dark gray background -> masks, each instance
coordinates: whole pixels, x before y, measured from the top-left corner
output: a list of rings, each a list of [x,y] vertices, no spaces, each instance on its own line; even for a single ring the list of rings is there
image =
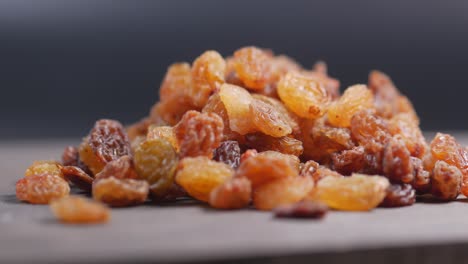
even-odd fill
[[[226,55],[243,45],[255,45],[271,48],[276,52],[290,54],[306,66],[311,66],[315,60],[322,59],[328,62],[331,74],[341,80],[342,88],[354,83],[365,82],[370,69],[380,69],[391,75],[399,88],[413,101],[422,119],[423,128],[429,130],[467,129],[465,104],[468,93],[468,1],[372,1],[109,1],[30,1],[13,0],[0,2],[0,138],[81,136],[86,133],[96,118],[115,118],[127,123],[144,116],[157,97],[157,89],[167,66],[174,61],[192,60],[206,49],[215,49]]]

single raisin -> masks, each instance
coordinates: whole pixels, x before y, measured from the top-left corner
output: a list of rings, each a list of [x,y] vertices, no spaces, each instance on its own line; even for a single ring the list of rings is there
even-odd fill
[[[205,105],[209,98],[225,81],[224,76],[226,68],[226,64],[223,57],[219,53],[215,51],[206,51],[195,60],[193,64],[191,72],[192,78],[192,84],[189,88],[189,92],[192,99],[193,99],[194,105],[201,108]]]
[[[244,84],[247,88],[255,90],[262,89],[266,85],[269,80],[271,72],[271,67],[270,63],[271,57],[264,51],[255,47],[244,47],[234,52],[234,58],[233,65],[238,77]]]
[[[149,186],[147,182],[143,180],[138,180],[126,178],[119,178],[112,176],[97,180],[93,183],[92,190],[93,198],[96,200],[104,203],[114,207],[119,207],[137,205],[143,203],[147,198],[149,190]]]
[[[130,156],[123,156],[118,159],[110,162],[106,164],[102,171],[95,176],[95,180],[97,181],[101,179],[109,178],[110,177],[114,177],[118,179],[140,179],[135,169],[134,162]]]
[[[399,207],[408,206],[414,204],[416,200],[416,196],[415,191],[409,184],[391,184],[387,189],[386,195],[384,199],[379,206],[382,207]]]
[[[327,214],[328,210],[328,206],[322,202],[314,201],[302,201],[292,204],[284,205],[277,207],[274,210],[275,216],[281,218],[298,218],[319,219],[323,218]]]
[[[401,137],[398,135],[391,138],[386,145],[384,150],[383,163],[383,171],[386,177],[388,177],[392,182],[401,183],[409,183],[413,182],[414,178],[414,172],[413,163],[411,160],[411,155]]]
[[[167,126],[153,126],[153,125],[148,128],[148,133],[145,135],[147,140],[152,140],[156,138],[163,138],[170,142],[173,147],[177,152],[179,149],[179,145],[176,137],[174,131],[173,127]]]
[[[242,136],[238,133],[231,130],[230,125],[229,117],[226,109],[222,101],[221,101],[219,93],[214,93],[209,99],[207,103],[202,110],[202,113],[212,113],[216,114],[222,118],[224,125],[223,131],[224,139],[225,140],[233,140],[242,141]]]
[[[367,166],[367,161],[366,156],[367,154],[362,146],[358,146],[348,150],[345,150],[331,154],[331,157],[333,169],[343,175],[350,175],[353,173],[363,172]]]
[[[213,155],[213,159],[216,161],[222,162],[228,165],[234,169],[235,169],[239,166],[241,154],[240,153],[240,147],[238,142],[236,141],[223,141],[217,149],[216,148]]]
[[[354,114],[351,120],[351,134],[354,139],[362,146],[371,153],[378,153],[382,151],[389,140],[391,135],[389,130],[387,121],[377,116],[370,110],[362,110]]]
[[[24,176],[26,177],[34,175],[52,175],[57,176],[63,178],[63,174],[61,170],[62,167],[58,162],[54,161],[35,161],[25,172]]]
[[[91,191],[91,187],[94,180],[91,176],[84,171],[78,167],[74,166],[65,166],[62,168],[62,172],[64,176],[64,179],[81,189],[85,191],[89,192]]]
[[[389,120],[389,124],[390,132],[394,135],[399,135],[405,143],[412,156],[416,157],[421,158],[425,155],[427,143],[419,127],[417,122],[415,122],[409,114],[405,113],[401,113],[394,116]]]
[[[54,199],[60,198],[69,195],[70,189],[69,185],[64,179],[60,177],[55,175],[44,174],[42,175],[33,175],[20,179],[16,184],[16,196],[19,200],[28,202],[32,204],[48,204]]]
[[[433,173],[431,180],[431,194],[440,199],[445,200],[455,200],[459,194],[462,182],[463,175],[460,171],[456,166],[452,166],[447,163],[443,161],[436,161]]]
[[[210,206],[220,209],[238,209],[243,208],[248,206],[251,200],[252,190],[250,181],[244,177],[238,178],[233,178],[223,183],[212,190],[210,194],[209,202]]]
[[[110,221],[110,210],[106,206],[102,204],[82,197],[76,196],[68,196],[51,202],[50,207],[52,211],[56,218],[62,222],[70,224],[83,224],[102,223]]]
[[[250,115],[252,116],[252,120],[257,129],[261,132],[267,135],[274,137],[282,137],[292,133],[292,129],[288,122],[283,114],[276,110],[276,108],[270,104],[264,102],[260,100],[254,98],[250,105]]]
[[[413,188],[417,191],[418,194],[424,194],[429,192],[430,190],[430,175],[429,171],[426,170],[423,165],[423,161],[420,159],[415,157],[411,157],[411,160],[413,164],[414,172],[413,171],[414,176],[414,180],[411,184]]]
[[[312,178],[314,181],[316,183],[327,177],[333,177],[340,178],[344,176],[341,174],[324,166],[318,166],[312,174],[311,173]]]
[[[302,142],[298,140],[291,137],[274,137],[260,133],[254,133],[245,135],[246,145],[250,148],[255,149],[259,151],[265,151],[270,150],[292,155],[299,156],[303,153],[303,149]]]
[[[229,122],[229,126],[231,130],[238,133],[242,135],[253,132],[257,130],[252,120],[250,109],[250,105],[253,100],[252,96],[248,91],[241,87],[234,85],[229,84],[225,84],[221,86],[219,93],[219,97],[225,108],[228,116]]]

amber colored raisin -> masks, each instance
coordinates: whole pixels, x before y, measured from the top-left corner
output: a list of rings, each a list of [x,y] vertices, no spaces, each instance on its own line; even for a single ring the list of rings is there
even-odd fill
[[[149,190],[149,186],[147,182],[143,180],[139,180],[124,178],[117,178],[113,176],[97,180],[93,183],[92,190],[92,194],[94,199],[114,207],[119,207],[137,205],[143,203],[147,198]]]
[[[172,146],[173,146],[175,150],[178,150],[179,148],[178,142],[174,132],[173,127],[167,126],[153,126],[153,125],[148,128],[148,133],[145,135],[147,140],[151,140],[157,138],[163,138],[170,142]]]
[[[305,198],[314,186],[314,181],[309,177],[302,177],[296,176],[294,177],[290,177],[278,178],[262,185],[254,189],[253,196],[253,203],[256,208],[260,210],[270,210],[279,206],[298,202]]]
[[[287,205],[283,205],[275,208],[274,211],[275,216],[281,218],[301,218],[316,219],[320,219],[324,217],[328,211],[328,206],[322,202],[314,201],[301,201],[296,203]]]
[[[351,122],[351,134],[354,139],[368,151],[372,153],[376,153],[381,152],[389,140],[390,138],[390,134],[387,121],[377,116],[370,110],[362,110],[353,115]]]
[[[240,162],[241,152],[239,144],[237,141],[225,141],[220,144],[220,145],[214,152],[213,159],[216,161],[222,162],[228,165],[234,169],[235,169],[239,166]]]
[[[297,134],[300,130],[299,123],[299,117],[292,112],[288,110],[284,104],[279,100],[264,95],[258,94],[252,94],[252,97],[257,100],[259,100],[270,105],[275,108],[275,109],[284,121],[286,121],[291,128],[293,133]]]
[[[56,218],[62,222],[70,224],[83,224],[102,223],[110,221],[110,210],[106,206],[102,204],[82,197],[76,196],[68,196],[51,202],[50,207],[52,211]]]
[[[178,160],[177,154],[171,144],[166,140],[161,138],[157,138],[152,140],[142,142],[135,150],[134,157],[134,165],[139,177],[149,182],[151,195],[155,198],[163,197],[170,189],[174,181],[174,175]]]
[[[243,177],[239,178],[233,178],[223,183],[212,190],[210,194],[209,202],[210,206],[220,209],[238,209],[243,208],[248,206],[251,200],[252,191],[251,184],[249,180]]]
[[[414,180],[411,184],[414,189],[419,193],[417,194],[424,194],[429,192],[430,190],[430,175],[429,171],[426,170],[423,165],[423,161],[420,159],[415,157],[411,157],[411,160],[413,164],[414,172],[413,171],[414,176]]]
[[[54,199],[60,198],[69,195],[70,189],[69,185],[64,179],[60,177],[55,175],[44,174],[42,175],[32,175],[19,180],[16,184],[16,195],[19,200],[28,202],[34,204],[47,204]]]
[[[302,66],[297,62],[293,59],[285,55],[279,55],[271,58],[271,74],[272,72],[271,78],[274,82],[278,82],[281,78],[289,72],[294,71],[294,72],[298,72],[302,70]]]
[[[400,183],[411,183],[414,179],[414,172],[413,163],[411,159],[410,153],[401,137],[397,135],[391,138],[388,142],[384,149],[383,162],[383,171],[385,175],[393,182]]]
[[[234,85],[229,84],[225,84],[221,86],[219,93],[219,97],[225,108],[228,116],[229,122],[229,126],[231,130],[240,134],[244,135],[248,133],[255,132],[257,129],[253,123],[251,114],[250,109],[250,105],[253,100],[252,96],[248,91],[241,87]]]
[[[292,133],[292,129],[287,121],[285,116],[274,108],[275,107],[260,100],[254,98],[250,105],[250,113],[253,122],[257,129],[261,132],[267,135],[274,137],[282,137]]]
[[[310,160],[300,165],[300,171],[299,175],[303,177],[312,177],[315,172],[316,172],[320,165],[316,162],[312,160]]]
[[[416,200],[416,194],[414,189],[408,184],[391,184],[387,189],[386,195],[384,199],[379,206],[382,207],[399,207],[408,206],[414,204]]]
[[[339,80],[333,78],[328,75],[328,69],[327,64],[323,61],[319,61],[315,63],[313,67],[313,71],[308,76],[312,75],[312,77],[317,78],[320,82],[324,83],[324,85],[331,97],[334,99],[338,98],[340,95],[340,84]]]
[[[259,151],[264,151],[271,150],[280,152],[285,154],[289,154],[299,156],[303,153],[303,149],[302,142],[298,140],[291,137],[278,137],[280,138],[273,137],[260,133],[253,133],[251,134],[247,134],[245,137],[246,142],[244,143],[250,148],[255,149]]]
[[[440,199],[445,200],[455,200],[459,194],[462,182],[462,178],[463,176],[459,169],[455,166],[452,166],[447,163],[443,161],[437,161],[434,168],[433,173],[431,180],[431,194]]]
[[[266,84],[270,78],[271,70],[270,59],[272,58],[266,52],[258,48],[254,47],[244,47],[234,52],[234,68],[239,78],[244,84],[248,88],[255,90],[262,89]]]
[[[253,149],[249,149],[247,150],[243,153],[242,154],[240,159],[240,163],[244,162],[247,159],[253,156],[256,156],[258,154],[257,150]]]
[[[341,174],[324,166],[319,166],[319,167],[315,169],[315,171],[311,174],[312,178],[314,181],[316,183],[325,178],[330,176],[331,177],[335,177],[340,178],[344,176]]]
[[[380,204],[386,196],[386,191],[389,186],[389,180],[380,176],[372,176],[360,174],[354,174],[348,177],[327,177],[319,181],[313,193],[318,200],[326,203],[329,207],[340,210],[363,211],[371,210]]]
[[[274,158],[284,159],[290,162],[291,166],[297,170],[297,172],[299,172],[300,166],[300,160],[297,156],[288,154],[285,154],[277,151],[267,150],[269,151],[265,151],[258,153],[258,155],[263,156]]]
[[[248,178],[251,182],[254,189],[261,185],[278,178],[291,177],[297,176],[298,172],[291,161],[288,157],[281,156],[277,156],[263,155],[257,154],[246,159],[242,161],[236,173],[237,177],[244,177]]]
[[[183,63],[175,63],[169,66],[160,87],[159,92],[159,96],[161,101],[166,101],[170,100],[174,97],[183,97],[188,94],[189,88],[192,85],[191,68],[189,63],[181,62]]]
[[[242,136],[238,133],[231,130],[230,125],[229,117],[227,113],[227,111],[223,103],[220,98],[219,94],[215,92],[209,99],[207,103],[202,110],[202,113],[212,113],[216,114],[222,118],[224,125],[223,131],[224,139],[225,140],[233,140],[242,141]]]
[[[373,95],[371,91],[364,85],[355,85],[346,89],[342,96],[328,108],[328,120],[331,125],[339,127],[350,127],[351,123],[351,119],[354,114],[359,111],[365,109],[370,109],[374,107],[373,100]]]
[[[201,201],[208,202],[211,191],[218,186],[233,176],[234,170],[226,164],[219,162],[213,161],[206,157],[202,156],[193,158],[189,157],[181,160],[178,167],[176,177],[176,183],[183,187],[189,195]]]
[[[78,166],[79,154],[78,150],[76,147],[72,146],[67,146],[64,150],[62,156],[62,165],[65,166]]]
[[[222,119],[217,115],[213,113],[202,113],[195,111],[190,111],[185,114],[180,122],[173,128],[180,147],[179,156],[183,157],[206,156],[211,158],[215,149],[219,146],[223,137],[223,127],[224,127]]]
[[[88,174],[84,171],[78,167],[74,166],[65,166],[62,168],[62,172],[64,176],[64,179],[73,184],[79,188],[85,191],[90,192],[91,190],[92,183],[94,179]]]
[[[331,99],[326,89],[317,81],[301,74],[290,72],[279,81],[277,89],[280,98],[290,110],[299,116],[304,118],[313,119],[317,118],[323,115]]]
[[[110,162],[106,164],[102,171],[95,176],[95,180],[106,179],[104,178],[114,177],[118,179],[140,179],[135,169],[134,162],[130,156],[123,156],[118,159]]]
[[[225,58],[226,65],[225,74],[225,79],[226,83],[232,84],[240,86],[244,86],[243,82],[240,79],[236,71],[235,70],[235,65],[236,61],[235,61],[234,57],[230,56]]]
[[[41,175],[54,175],[63,178],[63,175],[61,170],[62,166],[57,162],[55,161],[35,161],[25,172],[24,176]]]
[[[223,57],[219,53],[215,51],[206,51],[195,60],[193,64],[191,72],[192,78],[192,85],[188,87],[190,87],[190,94],[193,100],[195,106],[202,108],[208,100],[209,97],[213,94],[215,90],[219,89],[220,85],[225,82],[224,76],[226,68],[226,64]]]
[[[409,114],[405,113],[401,113],[392,117],[389,121],[389,125],[390,131],[393,135],[397,135],[401,136],[412,156],[422,158],[425,154],[427,144],[423,135],[420,128],[419,129],[418,123],[413,120]]]
[[[361,172],[365,170],[367,166],[367,162],[365,149],[361,145],[348,150],[345,150],[331,154],[331,157],[333,169],[343,175],[350,175],[353,173]]]

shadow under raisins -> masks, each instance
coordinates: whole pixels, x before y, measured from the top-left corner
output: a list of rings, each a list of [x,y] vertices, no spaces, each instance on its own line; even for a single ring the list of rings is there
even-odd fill
[[[14,194],[10,194],[8,195],[0,195],[0,200],[3,202],[10,204],[21,204],[22,202],[18,200]]]
[[[455,200],[455,202],[468,203],[468,198],[457,198],[459,199]]]
[[[143,204],[144,206],[155,207],[188,207],[199,206],[203,206],[203,203],[194,199],[188,198],[178,198],[177,200],[173,201],[158,201],[154,202],[152,201],[148,201]]]

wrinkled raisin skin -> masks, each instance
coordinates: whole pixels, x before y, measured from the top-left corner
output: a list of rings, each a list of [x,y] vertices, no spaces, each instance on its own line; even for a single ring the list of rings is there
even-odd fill
[[[134,162],[130,156],[123,156],[106,164],[102,171],[95,176],[95,180],[106,179],[104,178],[114,177],[120,179],[140,179],[135,169]]]
[[[215,188],[211,191],[210,196],[209,203],[212,207],[220,209],[238,209],[243,208],[249,205],[251,198],[252,193],[251,184],[249,180],[243,177],[239,178],[233,178],[227,181]]]
[[[66,166],[62,168],[62,172],[64,176],[64,179],[73,184],[79,188],[87,192],[91,192],[91,189],[92,183],[94,179],[88,174],[78,167],[74,166]]]
[[[388,187],[386,196],[382,202],[379,206],[382,207],[398,207],[409,206],[415,203],[416,199],[416,194],[414,189],[408,184],[393,184]]]
[[[234,169],[235,169],[239,166],[241,154],[240,153],[240,147],[238,142],[236,141],[223,141],[217,149],[216,148],[213,155],[213,159],[216,161],[222,162],[228,165]]]
[[[261,152],[270,150],[292,155],[299,156],[302,154],[304,149],[301,141],[290,137],[281,137],[277,138],[273,137],[260,133],[253,133],[245,135],[245,144],[250,148],[256,149],[256,150]]]
[[[120,207],[131,206],[141,204],[145,201],[148,195],[149,190],[149,186],[147,182],[142,180],[129,179],[125,179],[117,178],[112,176],[107,178],[97,180],[93,184],[93,188],[92,190],[94,199],[114,207]]]
[[[57,219],[64,223],[71,224],[91,224],[104,223],[110,221],[110,211],[107,207],[102,204],[82,197],[76,196],[69,196],[53,201],[50,205],[50,207]]]
[[[54,175],[32,175],[19,180],[16,184],[16,195],[19,200],[28,202],[32,204],[48,204],[54,199],[60,198],[69,195],[70,189],[69,185],[65,180],[58,176]]]
[[[433,173],[431,180],[431,187],[432,185],[431,193],[439,199],[448,201],[451,200],[455,200],[459,194],[462,182],[462,174],[456,166],[452,166],[447,163],[443,161],[437,161],[434,168]]]

